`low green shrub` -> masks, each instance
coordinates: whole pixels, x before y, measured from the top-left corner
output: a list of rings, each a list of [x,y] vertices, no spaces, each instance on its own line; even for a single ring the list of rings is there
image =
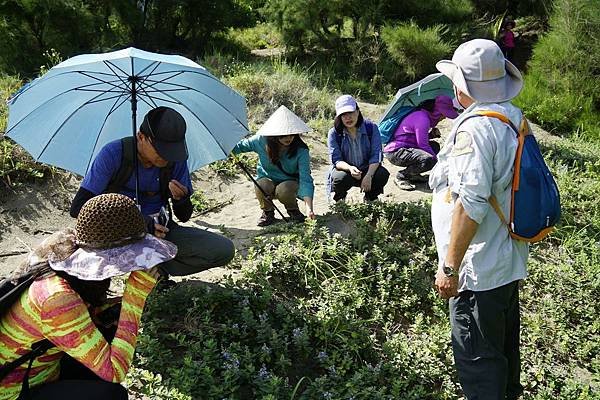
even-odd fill
[[[240,168],[237,164],[239,161],[249,172],[254,173],[259,158],[254,154],[250,153],[244,153],[236,156],[230,156],[226,159],[217,161],[210,164],[209,168],[221,176],[227,178],[232,178],[239,175],[242,172]]]
[[[228,37],[235,41],[248,50],[272,48],[282,47],[283,45],[282,37],[278,31],[272,24],[266,23],[260,23],[255,26],[248,28],[231,28],[228,33]]]
[[[396,204],[374,202],[370,204],[335,204],[336,217],[350,226],[350,236],[330,232],[321,219],[300,225],[278,224],[255,237],[247,253],[236,258],[232,266],[242,273],[237,281],[227,280],[220,286],[189,282],[167,292],[153,294],[149,301],[135,367],[144,374],[132,387],[138,392],[146,381],[159,400],[174,396],[211,399],[459,399],[461,393],[454,367],[450,343],[447,304],[438,298],[432,287],[437,257],[431,229],[430,203]],[[521,293],[522,325],[522,379],[526,400],[573,399],[600,399],[600,308],[596,299],[600,296],[600,203],[596,202],[600,194],[600,147],[578,140],[548,143],[542,147],[561,189],[563,211],[561,224],[548,240],[531,247],[528,278],[523,282]]]

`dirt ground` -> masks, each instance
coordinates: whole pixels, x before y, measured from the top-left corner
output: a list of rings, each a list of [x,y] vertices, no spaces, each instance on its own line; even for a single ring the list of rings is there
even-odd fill
[[[24,259],[27,252],[51,233],[62,228],[74,226],[75,220],[69,216],[68,212],[71,200],[77,189],[81,178],[67,173],[59,173],[46,182],[26,185],[12,189],[0,188],[0,223],[3,228],[0,232],[0,276],[5,276]],[[214,203],[224,205],[203,215],[195,216],[185,224],[224,233],[233,240],[238,251],[243,252],[249,240],[262,231],[256,224],[261,212],[254,194],[252,182],[241,173],[233,179],[223,179],[212,170],[206,167],[193,174],[193,183],[195,190],[200,190]],[[329,212],[329,204],[326,198],[325,177],[329,167],[327,160],[327,148],[325,142],[326,132],[314,132],[305,136],[305,140],[311,149],[312,173],[315,183],[314,209],[317,215],[332,231],[348,234],[352,234],[352,227]],[[384,160],[384,166],[390,171],[391,177],[380,200],[395,202],[413,201],[430,196],[430,191],[425,184],[420,184],[414,192],[401,191],[393,182],[393,177],[399,169]],[[208,281],[217,281],[224,275],[233,271],[222,268],[214,268],[193,278]],[[377,121],[385,107],[368,104],[361,104],[361,108],[366,116]],[[357,187],[349,192],[348,202],[362,202],[362,195]],[[452,121],[444,120],[438,126],[444,137],[450,131]],[[536,127],[536,134],[548,135]]]

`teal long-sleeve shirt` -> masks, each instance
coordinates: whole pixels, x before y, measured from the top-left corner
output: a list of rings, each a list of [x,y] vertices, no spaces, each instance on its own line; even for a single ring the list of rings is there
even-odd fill
[[[269,159],[266,146],[268,142],[264,136],[256,135],[242,140],[232,150],[233,154],[249,152],[254,152],[258,154],[259,159],[257,167],[257,174],[256,179],[260,179],[265,177],[270,179],[276,184],[293,179],[284,173]],[[314,192],[314,183],[311,175],[309,150],[301,147],[297,151],[295,156],[291,157],[286,153],[282,154],[280,158],[280,162],[282,167],[288,174],[299,174],[298,181],[299,185],[297,197],[301,199],[305,197],[313,198]]]

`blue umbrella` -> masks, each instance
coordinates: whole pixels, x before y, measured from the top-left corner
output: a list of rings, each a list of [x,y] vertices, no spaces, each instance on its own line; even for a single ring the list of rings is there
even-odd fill
[[[176,110],[185,118],[187,125],[186,141],[189,153],[188,165],[190,172],[216,160],[226,158],[237,142],[248,133],[248,128],[245,99],[211,74],[202,66],[182,56],[157,54],[132,48],[108,53],[80,55],[58,64],[41,77],[24,86],[9,101],[9,119],[6,134],[29,152],[35,160],[62,168],[80,175],[85,175],[97,153],[108,142],[137,133],[137,114],[144,116],[150,109],[160,106],[167,106]]]
[[[408,106],[413,108],[426,100],[432,99],[439,95],[447,95],[452,98],[454,97],[452,82],[444,75],[440,73],[434,73],[411,85],[398,90],[393,100],[384,113],[380,120],[379,124],[392,117],[400,108]]]

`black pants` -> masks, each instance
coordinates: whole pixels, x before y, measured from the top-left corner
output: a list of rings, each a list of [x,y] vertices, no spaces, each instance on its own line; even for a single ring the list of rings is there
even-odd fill
[[[29,399],[36,400],[66,400],[73,399],[102,400],[107,399],[124,400],[128,400],[128,392],[123,386],[117,383],[108,382],[103,380],[92,371],[67,354],[63,354],[60,364],[60,375],[58,381],[42,385],[31,389]],[[116,325],[108,327],[98,326],[106,340],[112,341],[116,331]],[[106,315],[114,320],[118,320],[120,309],[120,305],[112,307],[104,313],[112,312],[117,315]]]
[[[435,157],[429,153],[419,148],[400,148],[394,152],[384,153],[385,157],[393,164],[402,167],[406,168],[396,174],[398,180],[410,180],[414,177],[433,168],[437,161]],[[440,152],[440,145],[434,141],[429,141],[430,145],[436,154]]]
[[[361,185],[362,179],[358,180],[353,178],[349,172],[334,169],[332,173],[332,190],[334,193],[334,200],[337,201],[345,198],[349,189],[353,187],[358,187]],[[371,190],[365,193],[365,200],[372,201],[377,199],[379,195],[383,193],[383,189],[389,178],[389,173],[387,169],[382,166],[379,166],[372,177]],[[365,171],[363,171],[362,178],[365,175]]]
[[[59,380],[59,381],[43,385],[39,387],[32,389],[30,399],[33,400],[66,400],[75,399],[79,400],[83,399],[88,400],[128,400],[128,395],[127,390],[119,384],[108,382],[101,380]]]
[[[34,400],[66,400],[73,399],[102,400],[106,399],[127,400],[128,396],[127,390],[121,384],[104,381],[93,372],[66,354],[64,354],[61,363],[61,370],[60,377],[58,381],[42,385],[31,389],[29,399]]]
[[[520,354],[519,350],[520,322],[518,280],[492,290],[476,292],[472,291],[461,292],[457,297],[450,299],[450,313],[452,329],[452,344],[455,362],[460,383],[468,400],[494,400],[517,399],[524,390],[519,382],[520,368]]]
[[[169,230],[165,239],[177,245],[178,250],[175,258],[162,264],[161,267],[168,275],[180,276],[184,276],[200,272],[215,267],[225,265],[231,261],[235,254],[235,248],[233,242],[224,236],[207,230],[194,227],[182,226],[171,221],[168,226]]]

